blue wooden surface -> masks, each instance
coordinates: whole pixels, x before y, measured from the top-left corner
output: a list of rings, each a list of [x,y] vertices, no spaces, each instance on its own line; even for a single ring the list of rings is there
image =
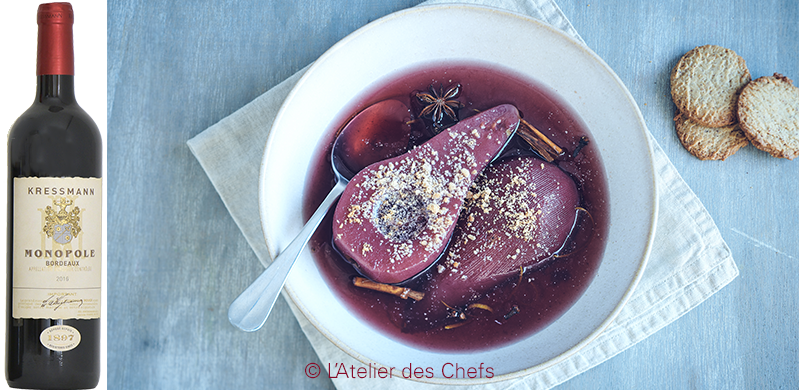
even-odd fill
[[[262,330],[252,334],[236,331],[226,320],[227,306],[262,268],[186,144],[187,140],[230,114],[309,63],[353,30],[386,14],[417,4],[419,0],[211,1],[108,0],[108,275],[109,291],[108,384],[113,389],[180,388],[236,389],[289,388],[333,388],[330,380],[306,378],[302,367],[318,360],[282,299]],[[559,5],[588,45],[614,69],[638,103],[651,132],[711,214],[732,251],[741,274],[734,282],[669,326],[621,354],[562,385],[559,389],[633,388],[672,389],[698,388],[708,389],[798,388],[798,161],[778,160],[749,146],[724,162],[702,162],[689,155],[675,138],[672,120],[674,109],[669,93],[669,71],[681,55],[695,46],[713,43],[733,49],[745,59],[753,78],[779,72],[798,82],[798,3],[794,0],[686,0],[597,2],[558,0]]]

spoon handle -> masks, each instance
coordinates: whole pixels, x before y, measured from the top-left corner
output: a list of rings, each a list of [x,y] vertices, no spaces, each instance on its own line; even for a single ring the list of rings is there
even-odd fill
[[[238,328],[250,332],[258,330],[265,323],[294,263],[312,235],[326,215],[330,208],[345,189],[347,182],[343,180],[339,180],[296,237],[272,263],[230,306],[228,312],[229,321]]]

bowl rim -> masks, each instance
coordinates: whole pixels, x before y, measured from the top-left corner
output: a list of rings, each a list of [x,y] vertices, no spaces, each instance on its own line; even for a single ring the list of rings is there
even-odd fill
[[[470,4],[435,4],[417,6],[395,12],[369,23],[346,36],[331,47],[309,66],[295,84],[280,106],[266,141],[259,174],[259,199],[258,204],[264,241],[270,254],[274,258],[279,252],[267,236],[266,230],[269,208],[264,207],[267,187],[264,183],[268,168],[267,162],[273,152],[274,140],[277,133],[275,129],[279,126],[288,106],[292,104],[296,95],[318,68],[323,66],[328,58],[335,55],[345,45],[370,31],[398,18],[406,18],[418,13],[437,12],[445,10],[458,9],[476,12],[490,12],[523,20],[569,41],[594,60],[615,83],[635,112],[638,124],[649,144],[652,140],[643,117],[635,101],[627,88],[615,72],[595,53],[583,43],[562,31],[541,20],[507,10],[490,6]],[[601,324],[581,341],[551,359],[525,369],[499,375],[489,378],[467,379],[427,378],[406,378],[413,381],[435,384],[466,385],[492,383],[521,377],[543,371],[563,361],[585,347],[602,334],[617,317],[630,299],[644,273],[654,241],[659,204],[652,146],[647,148],[650,187],[649,201],[652,206],[649,215],[649,225],[643,252],[633,278],[618,303]],[[321,324],[302,301],[288,282],[283,289],[290,301],[319,333],[338,348],[364,364],[383,364],[363,355],[339,339]]]

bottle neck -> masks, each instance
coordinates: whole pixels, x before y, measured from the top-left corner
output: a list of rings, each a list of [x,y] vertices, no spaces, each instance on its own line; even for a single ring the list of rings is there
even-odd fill
[[[36,101],[40,103],[50,102],[54,99],[59,100],[61,105],[75,104],[74,81],[74,76],[70,75],[39,75],[37,78],[37,90]]]
[[[36,101],[53,106],[61,106],[75,103],[74,86],[74,66],[73,33],[74,14],[70,3],[55,3],[41,4],[38,9],[37,16],[37,23],[39,27],[38,36],[37,63],[37,92]]]

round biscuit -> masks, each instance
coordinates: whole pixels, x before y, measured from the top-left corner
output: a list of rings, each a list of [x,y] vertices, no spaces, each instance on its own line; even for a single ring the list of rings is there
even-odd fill
[[[736,54],[733,50],[714,45],[706,45],[697,47],[684,54],[672,70],[670,78],[671,92],[673,100],[680,111],[695,122],[708,127],[716,127],[732,125],[737,122],[736,111],[736,104],[739,92],[752,79],[743,58]]]
[[[674,118],[676,133],[682,145],[689,153],[702,160],[724,160],[749,143],[745,135],[740,129],[738,124],[720,127],[709,127],[696,123],[684,115],[679,111]]]
[[[798,88],[793,85],[792,80],[776,72],[774,75],[761,77],[751,82],[744,88],[738,101],[738,114],[742,129],[750,141],[758,148],[769,153],[775,157],[793,159],[798,156]]]

